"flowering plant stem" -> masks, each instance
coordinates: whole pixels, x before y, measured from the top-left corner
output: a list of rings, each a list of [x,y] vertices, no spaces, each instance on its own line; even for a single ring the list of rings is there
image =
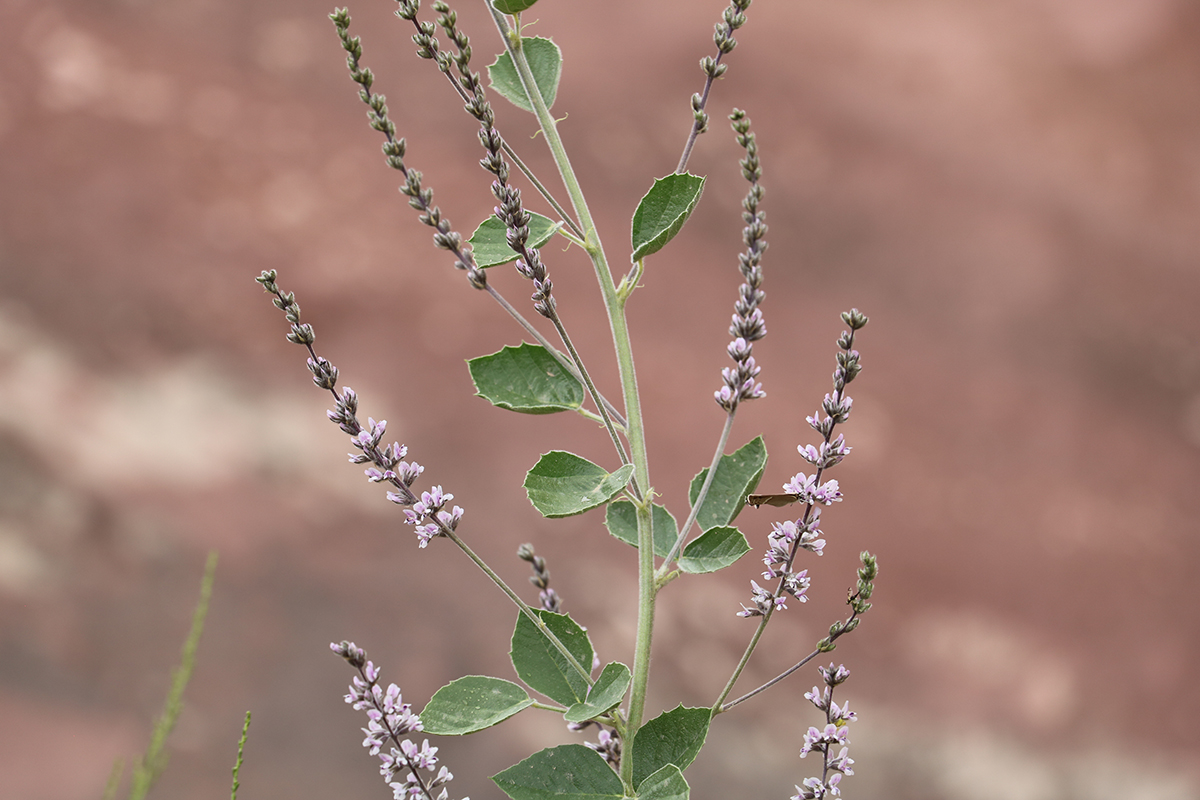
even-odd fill
[[[593,264],[612,332],[627,418],[626,435],[630,445],[630,456],[634,469],[634,489],[643,499],[635,503],[639,545],[638,576],[639,594],[637,628],[625,743],[626,750],[631,748],[644,715],[655,609],[655,570],[650,499],[652,495],[643,423],[632,350],[624,308],[627,296],[619,297],[600,238],[583,193],[557,130],[556,122],[542,98],[522,47],[519,15],[516,28],[510,28],[503,14],[485,0],[516,69],[527,98],[532,107],[584,233],[586,251]],[[620,776],[627,789],[633,789],[632,759],[622,759]]]
[[[598,741],[547,748],[491,778],[513,800],[604,797],[687,800],[690,790],[682,774],[704,745],[712,719],[787,677],[856,626],[871,594],[876,561],[865,552],[849,618],[835,623],[813,653],[759,688],[726,702],[774,615],[790,599],[803,604],[810,579],[792,564],[801,549],[822,555],[819,507],[842,500],[837,481],[823,481],[824,473],[851,450],[833,429],[848,418],[852,403],[844,389],[861,369],[853,335],[868,322],[856,309],[845,313],[833,391],[809,423],[820,435],[819,444],[797,448],[815,471],[794,475],[782,495],[755,495],[768,459],[762,435],[726,454],[739,403],[764,397],[752,344],[765,336],[762,258],[767,246],[757,145],[745,112],[735,109],[729,119],[745,154],[739,166],[750,186],[742,205],[744,251],[737,255],[741,282],[726,351],[735,364],[724,369],[715,400],[725,413],[712,461],[689,485],[689,511],[681,529],[667,508],[653,503],[645,429],[625,307],[646,271],[646,261],[676,236],[697,205],[706,179],[683,171],[698,136],[708,129],[707,101],[752,0],[731,0],[714,35],[718,55],[701,59],[705,89],[691,98],[693,122],[677,172],[656,180],[633,213],[629,272],[617,282],[551,111],[562,69],[562,51],[548,38],[523,36],[521,15],[538,0],[484,0],[505,48],[488,69],[492,90],[536,118],[567,195],[561,205],[504,141],[479,74],[470,69],[471,45],[446,0],[432,0],[437,22],[418,20],[419,0],[398,0],[396,15],[413,23],[418,56],[436,63],[477,123],[496,207],[467,243],[433,202],[433,192],[405,162],[406,145],[361,60],[361,42],[349,35],[350,13],[340,8],[331,15],[373,129],[384,133],[387,165],[405,176],[401,191],[474,288],[484,290],[540,345],[520,344],[467,362],[479,397],[510,411],[535,415],[573,411],[604,425],[621,463],[614,471],[567,451],[544,452],[523,483],[529,502],[546,518],[569,517],[604,507],[607,532],[637,549],[638,601],[632,664],[601,660],[585,628],[564,611],[545,559],[524,543],[516,554],[531,565],[540,605],[529,605],[467,543],[457,530],[465,512],[439,483],[422,492],[411,487],[426,468],[407,458],[407,446],[382,443],[387,421],[358,421],[358,395],[338,384],[338,369],[315,353],[313,327],[302,322],[293,294],[280,292],[272,269],[258,278],[291,323],[288,340],[306,347],[314,383],[336,399],[327,416],[352,438],[351,463],[363,465],[369,482],[386,484],[388,500],[400,506],[422,549],[435,539],[451,540],[518,608],[509,657],[522,686],[500,678],[471,674],[439,688],[420,715],[402,701],[395,683],[384,690],[366,652],[346,640],[331,647],[358,671],[346,700],[369,717],[365,743],[398,799],[447,800],[448,769],[435,770],[437,748],[402,737],[417,731],[454,737],[489,728],[529,707],[561,714],[571,731],[599,726]],[[737,666],[711,707],[678,707],[647,720],[646,703],[657,593],[680,575],[712,573],[732,565],[752,548],[734,522],[745,506],[792,504],[804,509],[800,518],[772,524],[763,577],[779,581],[769,590],[752,581],[752,603],[736,615],[761,618]],[[581,248],[591,261],[608,320],[621,387],[620,409],[600,393],[566,329],[541,250],[556,233]],[[852,760],[829,749],[846,743],[845,723],[853,717],[826,694],[814,694],[813,703],[826,712],[825,730],[811,729],[805,745],[826,757],[821,777],[806,780],[797,800],[838,795],[841,776],[852,774]],[[494,288],[485,269],[511,263],[533,286],[533,309],[554,326],[562,352]],[[529,211],[511,178],[507,155],[561,218],[557,221]],[[821,669],[830,693],[849,673],[834,665]],[[454,46],[442,47],[438,28]]]

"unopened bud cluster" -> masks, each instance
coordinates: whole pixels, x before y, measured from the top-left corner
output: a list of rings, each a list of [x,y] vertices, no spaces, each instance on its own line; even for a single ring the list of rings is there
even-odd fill
[[[836,648],[835,641],[838,637],[855,629],[859,624],[861,615],[871,608],[870,598],[873,593],[873,583],[878,574],[877,557],[864,550],[860,555],[862,565],[857,572],[857,586],[847,599],[847,603],[853,611],[847,620],[834,622],[830,627],[828,636],[818,643],[817,650],[821,652],[830,652]]]
[[[766,296],[761,287],[763,279],[761,259],[767,248],[765,216],[759,207],[764,191],[759,182],[762,173],[754,134],[750,132],[750,121],[742,111],[735,109],[730,118],[739,143],[746,151],[746,157],[740,161],[743,176],[751,185],[743,201],[743,241],[747,249],[739,255],[739,268],[744,280],[739,289],[739,296],[729,331],[733,339],[727,349],[736,366],[722,370],[723,387],[714,394],[716,402],[729,413],[733,412],[741,401],[766,396],[757,378],[760,371],[752,355],[753,343],[765,336],[767,332],[759,305]]]
[[[518,557],[530,563],[534,573],[528,580],[539,590],[539,597],[542,608],[553,613],[561,613],[561,599],[555,590],[549,586],[550,574],[544,558],[536,554],[532,545],[527,543],[521,545],[518,549]]]
[[[720,63],[723,56],[733,51],[738,44],[732,34],[748,21],[744,13],[753,0],[733,0],[722,14],[722,22],[715,24],[713,39],[718,51],[716,58],[708,56],[701,59],[700,65],[707,78],[704,94],[698,93],[692,96],[691,103],[696,133],[703,133],[707,130],[708,116],[704,109],[709,88],[714,80],[722,76],[727,69],[726,65]]]
[[[420,545],[423,549],[432,537],[445,535],[455,530],[465,511],[456,505],[448,512],[443,507],[454,497],[437,486],[417,497],[410,487],[425,469],[420,464],[403,460],[407,454],[406,446],[396,442],[383,446],[382,439],[387,427],[386,420],[376,421],[370,417],[365,427],[357,417],[358,396],[351,388],[337,389],[338,369],[325,359],[316,354],[312,346],[316,336],[311,325],[300,322],[300,309],[292,293],[282,293],[275,281],[278,273],[269,269],[256,278],[266,291],[274,295],[273,303],[284,312],[291,325],[287,340],[305,347],[309,352],[308,367],[317,386],[331,392],[335,398],[335,408],[327,411],[327,417],[351,438],[351,443],[359,452],[349,454],[350,463],[373,465],[365,469],[366,478],[372,483],[385,482],[392,487],[386,495],[389,500],[405,507],[406,522],[415,526]]]
[[[476,266],[471,250],[462,248],[462,236],[453,230],[449,220],[443,217],[439,208],[432,204],[433,189],[422,187],[422,173],[407,167],[404,161],[406,146],[404,138],[396,138],[396,126],[389,118],[385,95],[371,92],[374,77],[369,69],[361,67],[362,49],[360,39],[349,35],[350,14],[343,7],[330,15],[347,56],[347,63],[352,80],[360,85],[359,97],[369,108],[368,116],[371,127],[383,133],[386,139],[382,147],[388,166],[401,172],[406,181],[399,190],[409,198],[409,205],[422,213],[418,216],[422,223],[435,228],[434,243],[439,248],[450,252],[456,257],[455,268],[467,271],[467,279],[476,289],[486,288],[486,274]],[[423,35],[434,43],[427,56],[423,48],[418,53],[433,59],[436,47],[432,23],[423,23],[429,26],[428,31],[414,20],[419,3],[404,1],[400,3],[396,14],[417,24],[419,32],[414,38],[421,48]]]
[[[509,184],[509,168],[503,154],[504,140],[494,126],[495,115],[478,74],[469,70],[471,51],[468,36],[457,28],[457,15],[443,2],[435,2],[433,8],[441,14],[438,23],[458,49],[456,55],[449,55],[440,49],[433,23],[416,21],[417,2],[404,2],[396,14],[411,21],[418,29],[412,40],[418,45],[417,55],[435,61],[441,71],[446,74],[465,101],[465,110],[480,123],[479,139],[487,154],[478,163],[495,177],[490,190],[499,202],[493,212],[506,226],[508,244],[520,256],[515,264],[519,273],[534,282],[534,309],[543,316],[553,319],[555,302],[552,296],[552,285],[537,249],[528,247],[530,215],[523,208],[520,190]]]

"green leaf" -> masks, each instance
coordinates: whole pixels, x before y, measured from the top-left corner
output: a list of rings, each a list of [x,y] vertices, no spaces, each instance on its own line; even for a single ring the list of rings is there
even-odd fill
[[[645,779],[638,787],[637,793],[640,800],[688,800],[690,789],[679,768],[673,764],[669,764]]]
[[[440,735],[461,735],[475,732],[492,726],[514,715],[534,702],[523,688],[509,681],[487,676],[467,676],[454,681],[438,690],[419,714],[425,732]]]
[[[653,186],[640,201],[632,220],[632,260],[635,262],[662,249],[680,230],[696,206],[706,179],[690,174],[673,174],[664,178],[656,179]]]
[[[547,108],[553,107],[562,70],[562,58],[560,49],[553,41],[540,37],[522,38],[521,44],[538,90]],[[495,62],[487,67],[492,88],[519,108],[530,112],[534,110],[527,97],[510,54],[506,51],[498,56]],[[525,0],[508,0],[516,6]]]
[[[761,435],[732,454],[722,455],[712,484],[697,518],[700,529],[706,531],[712,528],[729,524],[733,521],[744,506],[747,495],[756,487],[764,472],[767,460],[767,454]],[[690,482],[689,501],[694,504],[708,471],[706,467]]]
[[[576,703],[568,709],[564,716],[566,722],[581,723],[606,712],[620,704],[631,681],[631,672],[627,666],[619,662],[612,662],[606,665],[588,693],[587,698],[583,703]]]
[[[586,700],[589,687],[588,683],[542,631],[524,613],[520,613],[512,636],[510,656],[516,673],[529,687],[559,703],[568,707]],[[538,616],[585,670],[592,669],[593,647],[585,631],[568,616],[543,610],[534,610]]]
[[[497,407],[529,414],[543,414],[578,410],[583,405],[584,389],[581,383],[568,373],[543,346],[523,343],[518,347],[507,346],[495,353],[469,360],[468,367],[478,396],[483,397]]]
[[[506,225],[493,214],[481,223],[469,239],[476,264],[479,268],[487,268],[514,262],[520,255],[508,246]],[[528,246],[535,249],[543,247],[559,229],[561,225],[546,217],[530,211]]]
[[[737,528],[722,526],[708,530],[685,547],[677,563],[682,572],[696,574],[714,572],[731,565],[751,549],[743,534]]]
[[[635,547],[639,546],[636,515],[636,509],[632,502],[625,500],[619,500],[609,504],[607,508],[605,524],[611,534],[620,540]],[[666,557],[678,535],[678,526],[674,518],[665,507],[655,504],[652,508],[652,529],[655,554],[659,557]]]
[[[635,736],[632,749],[633,767],[633,783],[640,786],[645,779],[670,763],[682,770],[692,763],[705,741],[711,716],[711,710],[707,708],[686,708],[681,705],[670,711],[662,714],[644,725]]]
[[[498,10],[506,14],[515,14],[520,12],[529,8],[537,2],[537,0],[493,0],[493,6]]]
[[[538,462],[527,474],[524,484],[529,498],[534,507],[547,518],[557,518],[580,514],[607,502],[623,490],[633,473],[633,464],[627,464],[611,474],[595,464],[575,454],[563,451],[551,451],[540,458]]]
[[[597,752],[578,744],[569,744],[543,750],[492,777],[493,782],[513,800],[617,800],[625,795],[620,779]]]

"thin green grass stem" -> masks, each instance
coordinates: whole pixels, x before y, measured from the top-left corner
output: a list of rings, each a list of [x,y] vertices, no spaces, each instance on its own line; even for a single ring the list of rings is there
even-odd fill
[[[201,587],[200,596],[193,614],[191,630],[182,648],[180,664],[173,672],[170,690],[162,713],[155,724],[147,750],[134,766],[129,800],[142,800],[165,768],[168,760],[165,744],[167,738],[175,726],[182,708],[183,694],[193,672],[198,645],[202,634],[211,596],[218,554],[214,551],[209,554]]]

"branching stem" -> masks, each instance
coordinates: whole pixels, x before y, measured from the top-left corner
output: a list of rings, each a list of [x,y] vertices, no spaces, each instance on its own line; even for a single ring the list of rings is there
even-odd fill
[[[736,405],[733,411],[728,412],[723,429],[707,474],[694,503],[685,522],[681,527],[677,538],[670,551],[656,574],[656,580],[661,582],[681,550],[691,526],[695,523],[700,510],[714,480],[715,475],[729,438],[736,412]]]

